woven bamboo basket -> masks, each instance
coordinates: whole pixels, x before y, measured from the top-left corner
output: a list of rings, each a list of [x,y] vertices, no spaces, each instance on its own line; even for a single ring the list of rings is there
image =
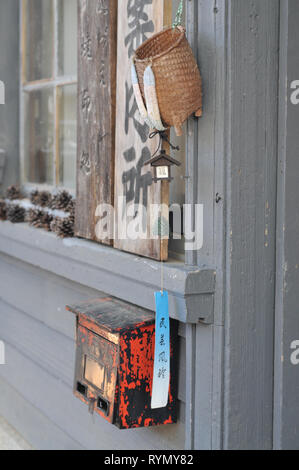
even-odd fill
[[[199,118],[202,114],[202,82],[199,70],[191,48],[187,40],[185,33],[185,29],[181,27],[174,28],[170,28],[156,34],[142,44],[135,52],[134,61],[140,88],[143,99],[145,100],[143,78],[146,67],[150,65],[155,75],[157,95],[161,117],[163,122],[166,127],[174,126],[177,135],[182,135],[182,125],[189,116],[193,113]]]

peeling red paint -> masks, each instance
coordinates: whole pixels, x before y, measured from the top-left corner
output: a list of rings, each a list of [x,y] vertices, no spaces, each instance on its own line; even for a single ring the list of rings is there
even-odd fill
[[[79,315],[77,326],[77,353],[75,387],[75,395],[87,404],[94,398],[96,411],[101,417],[123,429],[134,428],[176,423],[176,359],[174,354],[176,350],[177,326],[175,322],[171,322],[171,378],[169,390],[169,402],[166,408],[156,410],[151,409],[151,400],[154,364],[155,340],[155,331],[154,314],[144,313],[139,309],[135,312],[134,307],[130,307],[130,311],[124,313],[124,308],[121,304],[118,315],[116,305],[110,299],[106,298],[83,304],[81,315],[79,306],[74,307],[75,313]],[[96,385],[86,381],[84,374],[85,355],[105,368],[105,384],[102,390],[97,389]],[[101,409],[97,408],[98,397],[105,399],[109,405],[109,412],[105,414]],[[77,382],[81,382],[87,391],[85,396],[79,393],[76,389]],[[113,314],[111,319],[108,314],[110,303]],[[105,319],[109,324],[104,323],[101,313],[103,309]],[[89,307],[93,313],[88,312]],[[136,317],[135,326],[133,321]]]

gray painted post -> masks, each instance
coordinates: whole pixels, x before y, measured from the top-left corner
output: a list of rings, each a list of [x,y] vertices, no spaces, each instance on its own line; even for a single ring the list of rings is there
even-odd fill
[[[192,433],[195,449],[244,448],[272,448],[274,299],[276,178],[277,164],[277,98],[278,74],[279,0],[220,0],[212,1],[200,0],[188,3],[189,15],[197,12],[198,25],[193,28],[198,30],[197,45],[192,42],[203,77],[204,104],[203,117],[194,129],[194,123],[189,122],[188,151],[194,154],[193,159],[189,156],[189,171],[197,171],[197,177],[188,182],[187,195],[190,199],[197,190],[197,202],[204,204],[204,247],[198,253],[196,264],[216,268],[216,289],[214,301],[214,322],[213,326],[197,325],[194,342],[195,360],[194,383],[187,392],[191,395],[195,384],[195,402],[188,405],[194,412]],[[194,135],[198,135],[198,142],[194,147]],[[189,256],[186,262],[193,263],[195,259]],[[194,30],[189,36],[194,42]]]
[[[299,171],[299,140],[298,136],[299,104],[293,104],[291,100],[293,92],[292,83],[299,80],[298,55],[299,39],[299,31],[298,27],[299,17],[298,0],[283,0],[281,4],[281,34],[280,57],[280,101],[279,124],[279,162],[278,185],[277,227],[276,327],[275,344],[275,388],[274,417],[274,448],[299,450],[299,365],[292,364],[291,359],[292,350],[290,345],[299,338],[298,290],[299,284],[299,216],[298,212],[299,204],[299,187],[298,183]]]
[[[0,193],[2,193],[7,186],[18,182],[19,174],[19,0],[11,0],[8,2],[0,2],[0,42],[1,46],[0,63],[0,80],[4,83],[5,89],[5,104],[0,104],[0,148],[6,153],[6,161],[5,170],[3,173],[3,181],[0,181]]]
[[[277,104],[279,27],[279,0],[231,0],[228,4],[228,22],[226,114],[226,150],[227,154],[226,171],[226,283],[224,389],[224,449],[272,449],[273,407],[273,391],[275,272],[277,144],[278,110]]]
[[[223,324],[224,308],[223,304],[224,300],[223,268],[225,248],[225,226],[224,222],[225,208],[224,200],[225,176],[225,135],[226,129],[225,116],[226,92],[227,17],[228,2],[223,0],[209,1],[201,0],[193,3],[198,3],[197,18],[198,23],[197,56],[203,79],[203,116],[198,122],[197,141],[195,151],[195,159],[197,163],[195,167],[197,186],[197,202],[204,205],[204,246],[197,254],[196,259],[199,266],[214,266],[216,273],[216,290],[214,298],[214,322],[212,326],[197,325],[196,329],[195,390],[196,401],[194,407],[194,445],[196,449],[221,449],[222,443],[223,425],[222,421],[223,405],[223,347],[224,329]]]

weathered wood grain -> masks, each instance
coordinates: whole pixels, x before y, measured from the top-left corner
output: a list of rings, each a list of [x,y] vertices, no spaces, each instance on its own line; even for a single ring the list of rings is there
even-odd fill
[[[117,71],[117,102],[115,192],[116,226],[114,246],[119,249],[156,259],[166,260],[168,256],[167,241],[163,241],[163,249],[161,250],[160,240],[153,238],[151,222],[151,205],[155,204],[168,203],[168,191],[161,191],[161,183],[153,183],[151,168],[142,166],[144,162],[150,158],[158,146],[158,138],[148,141],[149,128],[139,119],[131,82],[131,61],[135,50],[144,40],[163,28],[164,4],[161,0],[147,0],[143,2],[125,2],[118,0],[118,48]],[[136,223],[136,229],[140,231],[140,236],[135,239],[128,236],[128,227]],[[169,22],[169,1],[165,5],[166,10],[165,17]],[[148,209],[145,216],[143,210]]]
[[[229,69],[227,88],[227,99],[230,104],[226,108],[227,138],[226,193],[226,270],[225,293],[226,297],[225,330],[224,431],[224,448],[238,450],[271,449],[273,442],[273,391],[275,272],[276,201],[278,108],[277,104],[279,29],[279,0],[256,0],[248,1],[231,0],[228,17],[229,25],[228,59]]]
[[[111,245],[110,234],[105,232],[105,228],[95,230],[98,219],[95,211],[100,204],[113,204],[114,162],[115,140],[115,108],[116,68],[117,0],[79,0],[78,20],[78,52],[79,56],[78,65],[78,143],[77,166],[77,198],[75,232],[77,236],[99,241]]]
[[[291,360],[291,354],[296,353],[293,343],[299,339],[298,291],[299,281],[299,244],[298,240],[299,228],[298,204],[299,198],[299,188],[298,184],[299,166],[298,154],[299,150],[298,125],[299,119],[299,105],[292,104],[291,97],[292,92],[291,83],[299,78],[298,57],[299,32],[298,27],[299,15],[298,4],[297,0],[285,0],[281,5],[281,14],[280,29],[281,33],[280,54],[279,124],[279,147],[277,210],[277,247],[275,341],[274,410],[274,450],[299,450],[299,365],[295,365]]]

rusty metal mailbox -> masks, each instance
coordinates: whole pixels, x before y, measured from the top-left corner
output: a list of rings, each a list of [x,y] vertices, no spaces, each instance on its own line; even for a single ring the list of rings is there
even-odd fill
[[[82,401],[87,404],[91,413],[96,412],[102,417],[121,429],[135,428],[174,423],[176,419],[177,366],[176,362],[177,340],[177,322],[171,320],[171,373],[168,404],[165,408],[157,409],[151,409],[151,398],[154,362],[155,338],[155,318],[154,313],[112,298],[100,298],[95,300],[77,305],[65,307],[77,316],[76,361],[74,388],[74,394]]]

